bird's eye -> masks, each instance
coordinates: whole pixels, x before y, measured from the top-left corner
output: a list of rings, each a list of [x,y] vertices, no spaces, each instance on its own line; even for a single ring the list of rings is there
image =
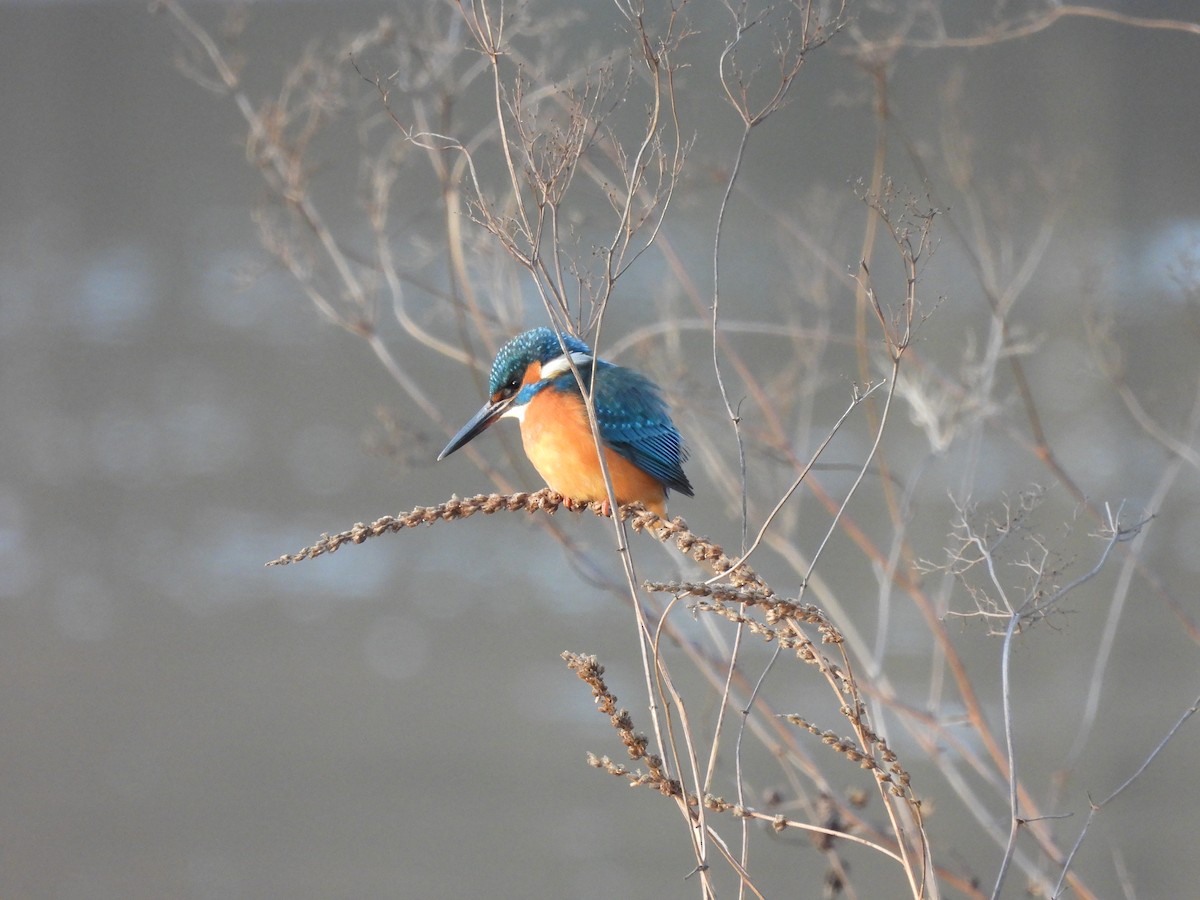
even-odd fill
[[[507,399],[517,393],[521,387],[521,383],[519,379],[513,378],[497,391],[496,399],[502,400]]]

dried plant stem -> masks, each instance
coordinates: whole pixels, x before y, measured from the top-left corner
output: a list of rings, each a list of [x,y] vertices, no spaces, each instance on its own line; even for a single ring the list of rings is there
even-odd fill
[[[408,513],[382,517],[369,524],[359,523],[342,532],[322,535],[317,542],[293,554],[284,555],[265,564],[274,567],[309,560],[335,551],[347,543],[360,544],[369,539],[410,528],[466,518],[478,513],[491,514],[517,511],[554,513],[565,506],[565,498],[548,488],[533,492],[518,492],[510,494],[481,494],[466,498],[454,498],[444,503],[429,507],[416,507]],[[618,507],[617,514],[637,532],[645,531],[665,543],[672,540],[681,553],[725,575],[731,583],[740,586],[765,586],[756,573],[747,565],[734,563],[720,546],[690,531],[681,517],[666,520],[636,503]],[[604,504],[600,501],[575,506],[574,512],[590,511],[599,516],[605,516]]]

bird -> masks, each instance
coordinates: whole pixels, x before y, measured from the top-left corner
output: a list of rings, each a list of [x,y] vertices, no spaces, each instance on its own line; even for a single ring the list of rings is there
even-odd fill
[[[594,404],[598,429],[617,505],[638,502],[665,519],[669,490],[694,497],[693,488],[682,468],[688,452],[657,386],[650,379],[633,370],[595,357],[588,344],[571,334],[541,327],[520,333],[501,347],[490,370],[489,399],[450,441],[437,458],[440,462],[504,417],[517,418],[526,456],[550,488],[564,497],[568,508],[600,500],[604,514],[612,513],[581,387],[569,363],[574,363],[587,391],[595,379]]]

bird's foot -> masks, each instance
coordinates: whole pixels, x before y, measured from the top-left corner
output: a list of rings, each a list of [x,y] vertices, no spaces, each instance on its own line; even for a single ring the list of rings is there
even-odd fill
[[[588,509],[593,501],[573,499],[564,495],[560,495],[562,505],[570,511],[580,511]],[[612,513],[612,508],[607,498],[599,501],[600,505],[599,511],[602,516],[611,517]]]

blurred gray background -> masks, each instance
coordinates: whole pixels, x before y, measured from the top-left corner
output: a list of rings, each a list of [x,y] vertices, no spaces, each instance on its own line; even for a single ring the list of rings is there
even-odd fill
[[[433,466],[447,430],[421,417],[359,340],[321,320],[293,281],[262,251],[253,217],[266,192],[244,155],[243,123],[233,106],[176,71],[177,35],[141,3],[0,3],[0,896],[11,899],[697,896],[687,838],[671,805],[586,767],[584,752],[620,754],[611,730],[557,656],[563,649],[600,653],[624,702],[644,708],[632,621],[625,609],[577,575],[548,535],[531,525],[483,518],[395,535],[285,569],[263,569],[263,562],[354,523],[490,488],[463,455]],[[1093,757],[1068,811],[1081,826],[1088,790],[1105,796],[1135,769],[1198,692],[1197,644],[1179,623],[1196,615],[1199,471],[1186,470],[1166,504],[1146,510],[1169,454],[1143,434],[1091,359],[1079,322],[1091,303],[1116,314],[1127,377],[1156,421],[1181,440],[1197,387],[1197,318],[1186,302],[1186,261],[1200,246],[1200,36],[1071,19],[1023,40],[977,50],[905,51],[894,68],[892,101],[908,138],[934,144],[945,83],[961,78],[980,181],[1005,185],[1020,159],[1042,155],[1071,174],[1051,246],[1022,302],[1023,326],[1040,344],[1028,367],[1057,450],[1089,497],[1159,514],[1143,552],[1177,609],[1138,583],[1114,650]],[[854,184],[869,177],[875,137],[867,80],[834,46],[812,58],[791,107],[754,136],[745,187],[789,210],[825,200],[848,211],[839,265],[852,272],[861,212]],[[1179,897],[1200,883],[1195,837],[1197,730],[1191,723],[1089,837],[1092,888],[1107,896]],[[307,43],[371,25],[389,3],[253,3],[240,43],[251,97],[269,96]],[[1035,700],[1057,683],[1086,691],[1088,647],[1098,642],[1109,579],[1020,651],[1030,703],[1018,711],[1036,731],[1054,732],[1064,707]],[[986,308],[962,254],[943,231],[924,287],[932,312],[918,348],[929,358],[954,361]],[[724,297],[731,318],[760,314],[787,285],[752,252],[763,222],[746,202],[731,221]],[[383,322],[380,330],[425,382],[452,428],[478,408],[479,382]],[[703,292],[709,289],[712,214],[724,173],[694,181],[668,221]],[[994,430],[977,489],[994,497],[1050,476]],[[697,498],[672,504],[696,530],[736,546],[739,527],[693,460]],[[706,164],[726,165],[738,130],[729,109],[712,100],[687,111]],[[818,896],[822,861],[804,840],[781,841],[775,865],[794,896]],[[649,258],[619,292],[607,328],[613,338],[655,316],[621,291],[654,290],[662,273]],[[933,511],[921,555],[936,557],[949,529],[952,462],[921,489]],[[1000,852],[990,841],[967,838],[944,860],[991,883]],[[343,141],[324,146],[325,178],[352,186],[359,150],[350,116]],[[560,517],[601,566],[619,570],[603,523]],[[851,355],[835,363],[820,432],[840,410],[858,373]],[[988,681],[998,669],[997,646],[969,622],[959,632]],[[380,407],[403,423],[404,454],[381,453]],[[1142,3],[1133,12],[1200,20],[1195,3]],[[1017,204],[1003,226],[1027,244],[1039,218]],[[361,216],[353,191],[323,198],[339,223]],[[680,565],[650,546],[642,574],[674,576]],[[698,37],[697,65],[711,64],[721,31]],[[697,403],[713,384],[697,337]],[[905,412],[895,440],[924,453]],[[187,7],[210,27],[224,14],[216,3]],[[719,4],[698,4],[695,23],[723,22]],[[687,423],[721,422],[716,400]],[[480,452],[502,458],[492,433],[478,440]],[[375,90],[364,81],[352,90],[364,109]],[[1059,492],[1060,522],[1071,521],[1073,501]],[[858,464],[861,444],[828,461]],[[898,177],[921,184],[896,150]],[[427,323],[452,338],[445,313]],[[512,476],[537,487],[528,466]]]

